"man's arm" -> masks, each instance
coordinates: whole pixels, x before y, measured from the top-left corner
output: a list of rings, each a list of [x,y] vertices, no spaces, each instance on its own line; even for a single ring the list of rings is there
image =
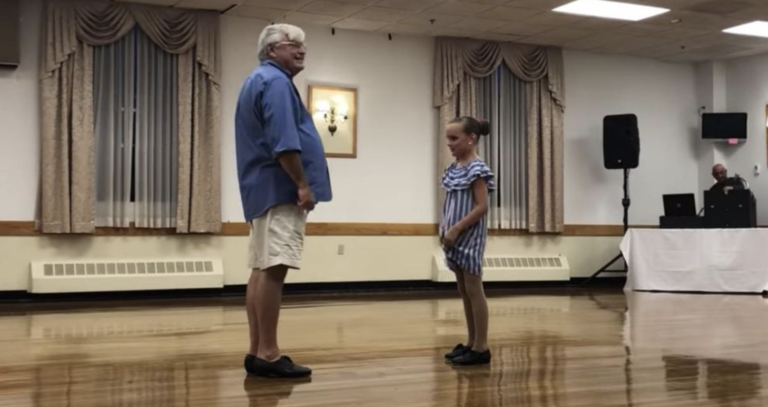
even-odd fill
[[[306,187],[307,183],[304,172],[300,154],[297,152],[293,151],[283,153],[278,156],[277,159],[281,166],[291,178],[298,188]]]
[[[264,105],[265,132],[272,149],[273,156],[292,180],[298,189],[298,195],[297,204],[307,210],[312,210],[315,205],[315,198],[308,185],[301,160],[301,147],[295,111],[296,107],[294,101],[295,95],[293,85],[288,79],[281,78],[272,81],[264,88]]]
[[[279,155],[277,159],[280,164],[296,185],[298,188],[298,205],[307,210],[313,210],[316,203],[315,197],[308,185],[304,172],[301,160],[300,154],[296,152],[287,152]]]
[[[266,84],[263,91],[262,100],[264,127],[264,133],[271,149],[271,153],[274,159],[278,160],[281,155],[288,153],[301,153],[302,150],[299,135],[298,123],[296,118],[293,85],[287,78],[275,78]]]

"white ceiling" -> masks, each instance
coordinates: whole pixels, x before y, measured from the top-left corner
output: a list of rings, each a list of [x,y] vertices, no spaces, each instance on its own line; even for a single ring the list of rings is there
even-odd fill
[[[217,10],[229,15],[279,22],[328,26],[336,28],[396,34],[465,37],[490,40],[561,46],[565,48],[597,52],[634,55],[672,61],[700,61],[730,58],[768,52],[768,39],[722,34],[722,29],[758,19],[768,20],[768,0],[624,0],[630,2],[665,7],[673,11],[638,23],[567,15],[551,12],[553,8],[567,3],[572,0],[120,0],[168,6]]]

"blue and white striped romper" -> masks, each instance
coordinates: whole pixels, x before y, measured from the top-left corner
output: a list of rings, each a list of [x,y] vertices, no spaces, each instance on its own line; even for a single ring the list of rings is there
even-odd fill
[[[442,186],[446,191],[446,195],[440,227],[440,237],[444,236],[450,229],[454,225],[469,214],[474,207],[475,202],[472,184],[476,179],[481,178],[485,179],[489,193],[495,191],[494,174],[481,158],[477,158],[465,166],[459,166],[456,162],[446,169],[442,181]],[[487,232],[487,219],[485,215],[481,220],[467,228],[460,234],[454,247],[450,248],[443,245],[447,266],[454,272],[461,270],[477,276],[482,276],[483,256],[486,244]]]

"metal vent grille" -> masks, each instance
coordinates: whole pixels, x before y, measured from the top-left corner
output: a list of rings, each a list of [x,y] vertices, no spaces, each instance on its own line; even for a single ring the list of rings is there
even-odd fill
[[[552,268],[559,268],[563,266],[561,258],[557,257],[484,257],[483,262],[484,268],[488,268],[523,269]]]
[[[85,276],[136,275],[169,274],[189,274],[212,273],[214,270],[214,265],[212,261],[168,261],[166,262],[102,262],[80,263],[45,263],[43,266],[43,276],[48,277]]]
[[[104,260],[45,261],[31,262],[31,292],[38,293],[130,291],[217,288],[224,287],[224,271],[221,259],[108,259]]]
[[[534,255],[497,254],[483,257],[483,281],[570,281],[570,266],[568,260],[565,256],[552,254]],[[448,269],[443,252],[438,252],[433,257],[432,281],[441,282],[455,282],[455,276],[453,272]]]

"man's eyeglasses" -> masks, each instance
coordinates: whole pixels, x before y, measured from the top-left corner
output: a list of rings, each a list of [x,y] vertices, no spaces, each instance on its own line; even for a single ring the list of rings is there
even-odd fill
[[[275,44],[276,47],[282,45],[287,45],[291,47],[302,51],[306,51],[307,49],[306,45],[303,43],[291,41],[283,41]]]

